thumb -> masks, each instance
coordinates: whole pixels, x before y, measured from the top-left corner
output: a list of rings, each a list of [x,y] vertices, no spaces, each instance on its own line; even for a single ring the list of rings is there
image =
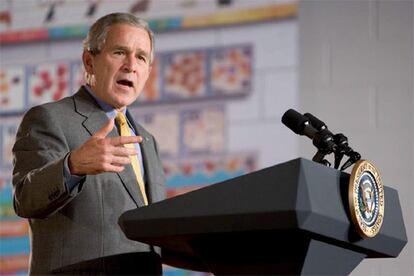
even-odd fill
[[[99,130],[92,136],[100,138],[105,138],[112,130],[114,126],[114,119],[109,119],[105,126],[103,127]]]

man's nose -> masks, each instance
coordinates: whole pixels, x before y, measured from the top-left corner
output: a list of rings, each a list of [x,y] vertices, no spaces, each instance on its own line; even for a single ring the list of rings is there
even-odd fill
[[[129,73],[131,72],[135,73],[137,69],[137,63],[136,59],[134,55],[127,55],[125,58],[122,70]]]

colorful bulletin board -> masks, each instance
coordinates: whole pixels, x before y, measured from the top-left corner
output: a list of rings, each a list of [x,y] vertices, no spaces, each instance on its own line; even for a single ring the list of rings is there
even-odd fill
[[[256,0],[252,1],[240,0],[170,0],[166,1],[152,0],[119,0],[115,1],[107,0],[51,0],[47,1],[27,0],[2,0],[0,7],[0,43],[5,44],[28,42],[81,38],[85,37],[91,23],[101,16],[112,11],[120,11],[132,13],[145,19],[149,22],[151,29],[157,32],[194,29],[252,23],[261,21],[291,18],[297,15],[298,9],[296,0]],[[29,17],[27,11],[31,11]]]
[[[234,45],[224,47],[196,49],[191,49],[184,51],[161,52],[157,54],[150,77],[140,97],[135,105],[159,104],[176,102],[199,101],[245,96],[251,91],[252,70],[251,63],[253,58],[251,45]],[[15,114],[21,114],[31,107],[40,104],[61,99],[75,92],[84,82],[84,69],[80,60],[59,60],[29,65],[15,65],[0,68],[0,115]]]
[[[28,224],[27,220],[17,217],[13,210],[12,197],[12,186],[10,177],[0,176],[0,220],[1,225],[0,230],[0,274],[5,275],[23,273],[27,273],[30,249],[29,245],[28,228]]]
[[[138,101],[129,108],[136,120],[142,124],[157,138],[167,180],[167,194],[171,197],[214,183],[248,173],[257,169],[258,157],[254,149],[247,149],[242,152],[229,152],[227,148],[227,102],[248,96],[252,91],[254,47],[246,45],[189,49],[157,53],[151,74]],[[115,11],[129,12],[147,20],[153,32],[161,32],[226,26],[272,20],[281,20],[297,17],[298,5],[296,0],[171,0],[165,1],[147,0],[0,0],[0,45],[11,48],[15,44],[38,42],[47,42],[68,39],[84,39],[91,23],[105,14]],[[8,64],[0,68],[0,275],[26,275],[30,251],[27,220],[15,216],[12,203],[12,148],[17,128],[24,113],[32,106],[61,99],[74,93],[84,82],[84,70],[80,59],[44,60],[40,62],[27,64]],[[166,267],[164,275],[190,275],[190,273]]]

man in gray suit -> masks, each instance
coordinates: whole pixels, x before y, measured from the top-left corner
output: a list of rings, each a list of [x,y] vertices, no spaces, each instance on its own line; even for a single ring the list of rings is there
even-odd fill
[[[118,225],[118,218],[124,211],[144,206],[147,199],[150,204],[165,198],[165,180],[155,138],[134,121],[126,108],[137,99],[149,75],[154,55],[154,38],[146,22],[130,14],[118,13],[102,17],[92,26],[84,42],[83,61],[87,76],[87,85],[81,87],[78,92],[57,102],[37,106],[27,112],[19,128],[13,150],[14,158],[13,184],[14,188],[14,207],[17,214],[28,219],[30,226],[31,247],[30,274],[48,274],[54,271],[75,274],[162,274],[159,250],[151,246],[127,239]],[[120,126],[113,122],[118,113],[125,114],[131,136],[119,136]],[[135,159],[141,175],[137,175],[131,163]],[[140,188],[137,177],[142,177],[145,187]],[[127,148],[126,143],[135,145]]]

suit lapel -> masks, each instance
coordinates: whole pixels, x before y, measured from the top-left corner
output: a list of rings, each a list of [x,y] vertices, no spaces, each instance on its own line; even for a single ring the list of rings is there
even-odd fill
[[[75,107],[75,111],[82,115],[85,119],[82,124],[83,126],[89,133],[92,136],[108,122],[108,118],[103,110],[99,106],[93,98],[85,89],[86,88],[82,88],[74,95]],[[131,165],[127,165],[121,173],[117,173],[124,187],[127,191],[138,207],[139,206],[143,206],[144,202],[140,191],[139,190],[135,175]],[[108,135],[108,137],[117,137],[118,135],[115,127]]]

